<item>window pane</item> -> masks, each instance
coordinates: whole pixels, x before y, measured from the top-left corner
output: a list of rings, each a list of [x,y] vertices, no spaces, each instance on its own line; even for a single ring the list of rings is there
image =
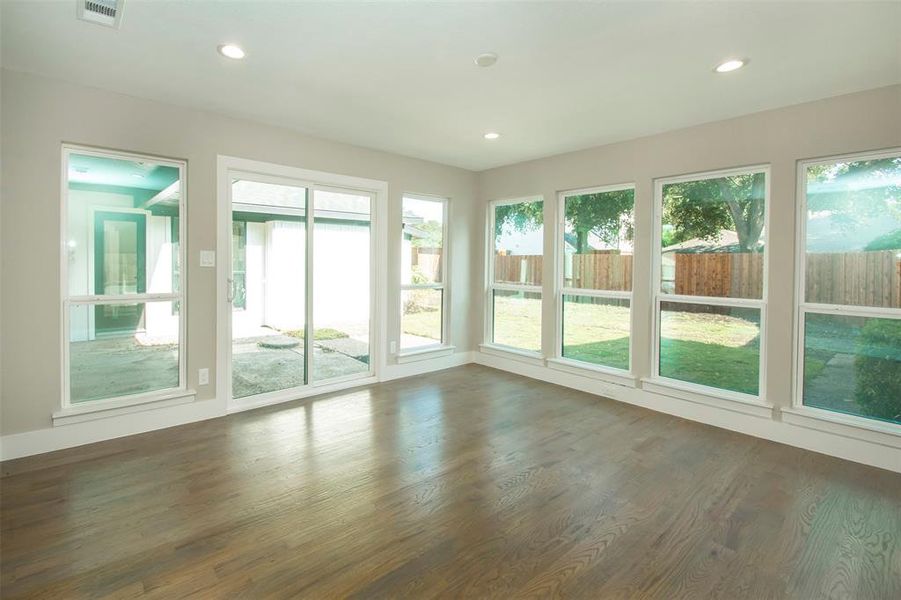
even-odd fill
[[[805,320],[804,345],[804,372],[803,403],[809,406],[897,423],[901,423],[901,319],[852,317],[822,314],[807,314]]]
[[[806,273],[805,300],[810,303],[871,306],[901,308],[901,157],[808,166],[807,170]]]
[[[160,301],[135,304],[73,305],[70,309],[69,363],[70,397],[72,404],[89,401],[119,397],[179,387],[179,312],[172,301]]]
[[[543,231],[543,201],[494,205],[494,281],[498,283],[510,283],[540,286],[542,281]]]
[[[370,216],[370,196],[317,190],[314,194],[313,285],[313,318],[314,322],[312,366],[314,380],[318,381],[370,371]]]
[[[413,349],[442,343],[442,301],[443,291],[439,289],[416,289],[401,291],[402,311],[400,349]]]
[[[667,184],[663,186],[661,289],[664,293],[699,296],[745,298],[762,298],[764,253],[763,243],[764,233],[766,182],[764,173],[759,172]]]
[[[563,310],[563,357],[603,366],[626,370],[629,368],[630,301],[625,299],[614,299],[566,295],[564,299]]]
[[[564,286],[572,288],[603,290],[630,291],[632,287],[632,268],[634,221],[633,215],[634,201],[634,189],[630,189],[591,193],[566,197],[564,201],[565,218],[563,247],[564,257]]]
[[[524,350],[540,352],[541,348],[541,293],[495,290],[493,294],[493,332],[492,339],[494,343]]]
[[[444,203],[440,201],[433,201],[404,197],[403,202],[402,272],[402,285],[441,283],[443,277],[442,273],[443,267],[441,263],[444,231]]]
[[[662,302],[661,306],[660,325],[660,359],[659,372],[661,376],[706,386],[754,395],[759,394],[760,332],[760,310],[756,309],[669,302]]]
[[[178,291],[178,228],[180,185],[178,168],[149,161],[138,161],[73,153],[69,155],[67,205],[68,286],[69,296],[150,293],[170,293]]]

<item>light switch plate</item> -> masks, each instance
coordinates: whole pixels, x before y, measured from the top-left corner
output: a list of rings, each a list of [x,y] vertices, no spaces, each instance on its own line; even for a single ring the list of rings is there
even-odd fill
[[[200,250],[200,267],[215,267],[215,251],[209,250]]]
[[[209,385],[209,368],[203,368],[198,370],[198,385]]]

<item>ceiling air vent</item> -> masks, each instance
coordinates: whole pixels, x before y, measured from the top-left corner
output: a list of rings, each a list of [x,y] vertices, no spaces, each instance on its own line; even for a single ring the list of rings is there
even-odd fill
[[[101,25],[114,28],[118,28],[120,24],[122,11],[125,0],[77,0],[77,17],[82,20]]]

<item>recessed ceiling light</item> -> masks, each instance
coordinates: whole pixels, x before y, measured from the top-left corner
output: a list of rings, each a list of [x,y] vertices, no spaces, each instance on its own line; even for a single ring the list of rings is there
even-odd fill
[[[488,67],[492,66],[496,63],[498,59],[498,55],[494,53],[488,52],[490,53],[483,53],[477,56],[474,60],[475,64],[480,67]]]
[[[746,60],[736,59],[730,59],[723,62],[716,66],[715,71],[719,73],[725,73],[737,70],[741,68],[746,64]]]
[[[488,132],[483,135],[484,139],[489,140],[495,140],[499,138],[500,134],[496,132]]]
[[[218,47],[219,53],[228,58],[238,60],[242,59],[246,56],[244,50],[240,47],[234,44],[223,44]]]

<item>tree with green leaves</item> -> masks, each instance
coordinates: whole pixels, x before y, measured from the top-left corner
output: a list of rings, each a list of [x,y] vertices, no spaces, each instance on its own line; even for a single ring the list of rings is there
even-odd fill
[[[568,197],[565,204],[565,219],[576,235],[576,253],[584,253],[590,250],[588,243],[590,233],[609,243],[615,243],[624,231],[630,240],[633,234],[632,213],[634,202],[634,189],[608,191]],[[543,202],[528,202],[508,205],[500,205],[495,208],[495,233],[500,236],[505,226],[520,231],[527,231],[541,225],[543,221]]]
[[[633,225],[634,189],[625,189],[567,197],[565,203],[565,220],[572,228],[576,235],[576,253],[586,253],[589,249],[588,242],[589,234],[593,234],[608,244],[615,244],[623,234],[631,241],[634,231]]]
[[[736,231],[739,252],[759,251],[765,220],[765,192],[766,182],[764,173],[749,173],[715,178],[666,184],[663,189],[663,223],[670,226],[665,233],[665,246],[696,238],[709,241],[717,241],[723,230]],[[898,215],[901,209],[901,157],[808,167],[808,208],[812,211],[830,210],[838,223],[844,220],[850,224],[865,216]],[[631,214],[634,202],[633,189],[572,196],[566,199],[565,220],[577,232],[576,252],[586,252],[589,233],[609,242],[615,241],[625,226],[631,239]],[[495,231],[499,236],[506,225],[525,232],[543,223],[543,202],[526,202],[495,207]],[[882,180],[883,185],[872,185]]]
[[[696,238],[711,241],[717,241],[723,230],[736,231],[740,252],[756,251],[765,222],[765,176],[762,172],[723,177],[666,184],[663,188],[663,221],[673,227],[672,244]]]

